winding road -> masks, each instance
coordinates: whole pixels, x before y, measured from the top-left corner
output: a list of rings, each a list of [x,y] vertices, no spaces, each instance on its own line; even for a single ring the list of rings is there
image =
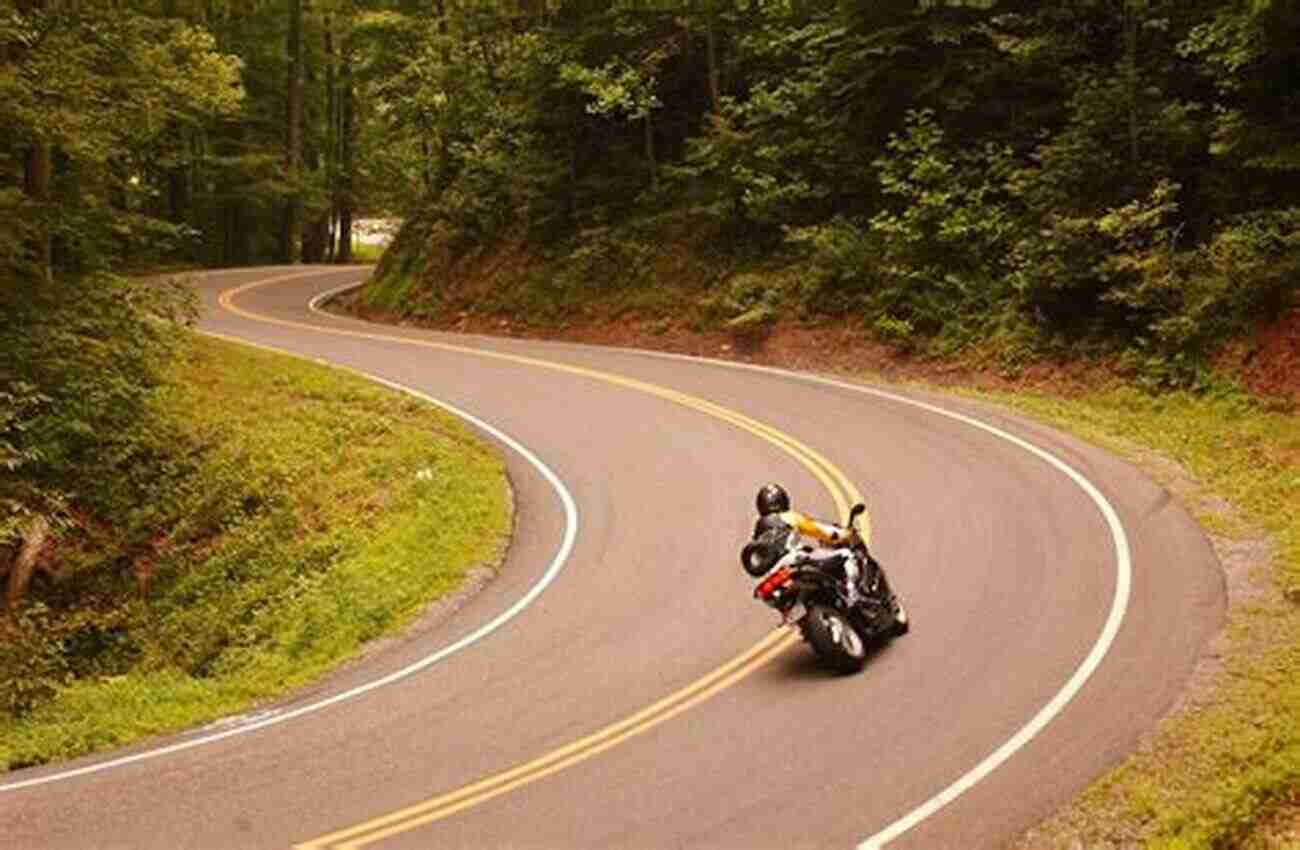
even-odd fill
[[[1222,574],[1200,530],[1160,486],[1103,451],[985,405],[709,361],[556,343],[449,335],[366,323],[313,310],[314,297],[362,279],[366,270],[298,267],[211,272],[200,279],[205,331],[341,365],[435,399],[474,418],[503,449],[518,506],[515,537],[500,576],[453,611],[443,610],[311,690],[252,715],[112,754],[0,776],[0,848],[928,848],[1001,848],[1133,748],[1177,699],[1206,641],[1222,623]],[[860,494],[871,508],[875,550],[908,605],[914,629],[875,655],[860,676],[831,677],[751,594],[736,555],[752,524],[752,494],[767,479],[784,483],[804,510],[832,518]]]

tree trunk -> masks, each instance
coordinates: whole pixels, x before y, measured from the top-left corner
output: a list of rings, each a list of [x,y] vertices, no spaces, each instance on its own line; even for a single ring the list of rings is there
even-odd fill
[[[244,201],[237,199],[233,199],[227,202],[227,259],[224,265],[235,266],[247,265],[251,259],[248,224],[247,218],[244,213]]]
[[[303,240],[302,261],[306,263],[315,264],[323,262],[326,254],[326,247],[329,236],[329,212],[323,212],[307,227]]]
[[[338,83],[336,69],[337,58],[335,54],[333,32],[333,17],[326,15],[324,21],[324,47],[326,59],[326,150],[325,161],[329,207],[326,222],[324,257],[325,262],[333,262],[335,258],[335,224],[337,219],[339,155],[338,107],[339,101],[337,89]]]
[[[234,201],[224,201],[220,208],[221,213],[222,231],[223,238],[220,258],[218,264],[223,267],[233,266],[234,250],[234,236],[235,224]]]
[[[340,92],[341,104],[341,162],[339,208],[339,226],[337,262],[343,264],[352,262],[352,229],[355,200],[354,196],[355,98],[351,53],[345,49],[341,65],[342,87]]]
[[[433,190],[434,181],[432,169],[432,148],[426,135],[421,139],[422,157],[422,176],[424,191],[426,195],[431,195]]]
[[[332,205],[328,223],[326,261],[328,263],[335,263],[338,258],[338,241],[340,217],[336,201],[332,201]]]
[[[46,282],[52,280],[53,259],[51,229],[48,221],[52,165],[51,145],[37,140],[28,150],[24,166],[24,191],[28,198],[38,205],[39,217],[32,249],[33,258]]]
[[[188,169],[183,166],[168,171],[168,221],[175,224],[182,224],[186,222],[188,214],[189,202]]]
[[[185,224],[189,220],[192,201],[191,170],[191,147],[188,130],[173,121],[168,136],[172,138],[176,146],[176,152],[181,161],[167,170],[167,220],[174,224]]]
[[[651,186],[657,188],[657,165],[654,141],[654,134],[651,113],[647,110],[644,121],[645,154],[649,171]]]
[[[717,55],[716,36],[716,0],[705,0],[707,5],[706,14],[706,41],[709,90],[712,110],[715,115],[720,114],[721,109],[720,100],[720,82]]]
[[[291,187],[291,194],[285,207],[281,251],[282,262],[294,263],[299,261],[303,222],[302,171],[303,146],[304,78],[303,45],[303,0],[289,0],[289,26],[287,44],[288,59],[287,114],[285,166],[286,178]]]
[[[52,278],[52,243],[48,217],[52,170],[52,152],[49,142],[38,139],[33,141],[22,155],[22,186],[24,194],[36,207],[38,216],[28,252],[39,273],[48,283]],[[5,52],[0,54],[0,60],[6,60],[16,66],[20,64],[27,48],[16,39],[9,43]],[[19,13],[25,16],[35,16],[45,10],[45,0],[18,0],[14,5]]]
[[[428,168],[429,157],[436,156],[437,162],[433,167],[427,190],[430,195],[440,193],[451,181],[447,149],[448,143],[445,131],[438,134],[436,151],[426,151],[426,168]],[[443,39],[440,51],[444,73],[451,65],[451,49],[447,37],[449,30],[449,24],[446,0],[436,0],[436,10],[438,18],[438,34]]]
[[[339,222],[338,247],[336,258],[337,264],[348,264],[353,262],[352,247],[352,241],[353,211],[346,201],[340,211]]]
[[[1129,129],[1130,181],[1136,195],[1139,157],[1139,129],[1138,118],[1139,96],[1138,90],[1139,78],[1137,63],[1138,45],[1138,20],[1140,0],[1126,0],[1126,20],[1125,24],[1126,48],[1126,72],[1129,101]]]
[[[40,555],[47,543],[50,528],[48,520],[42,516],[37,516],[32,519],[24,533],[23,542],[17,558],[11,567],[8,578],[6,596],[6,610],[12,613],[24,596]]]
[[[571,109],[572,119],[570,129],[570,153],[568,165],[568,178],[566,211],[571,220],[576,217],[578,202],[578,186],[580,174],[579,170],[581,149],[581,130],[582,112],[581,105]]]

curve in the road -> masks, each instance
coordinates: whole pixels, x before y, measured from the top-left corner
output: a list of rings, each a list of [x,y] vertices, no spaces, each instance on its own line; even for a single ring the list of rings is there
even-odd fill
[[[1114,507],[1086,476],[1057,457],[1014,434],[968,416],[886,391],[824,377],[750,364],[640,350],[638,354],[678,360],[705,360],[720,367],[750,370],[813,382],[904,404],[984,431],[1038,457],[1083,490],[1106,522],[1115,550],[1115,591],[1105,623],[1087,655],[1058,692],[1007,741],[956,780],[900,818],[858,843],[858,850],[879,850],[978,784],[1031,741],[1067,706],[1105,659],[1125,619],[1132,586],[1132,558],[1125,527]],[[399,812],[299,845],[301,850],[317,850],[336,841],[347,841],[338,848],[351,850],[407,828],[433,822],[521,785],[517,772],[527,776],[533,763],[549,764],[552,757],[567,752],[567,747],[531,763]],[[677,401],[675,392],[580,368],[576,371]],[[316,315],[329,316],[320,306],[332,297],[358,288],[362,283],[347,283],[312,298],[307,307]],[[572,370],[576,368],[527,357],[491,354],[536,367]],[[239,310],[244,317],[305,328],[313,327]],[[416,343],[477,354],[483,352],[442,343]],[[228,309],[236,309],[224,296],[239,294],[233,289],[221,298]],[[363,842],[355,838],[371,829],[378,829]],[[405,818],[410,822],[402,827],[394,827],[394,823]],[[331,333],[355,334],[360,331],[340,330]],[[816,455],[819,464],[829,465],[824,457]],[[844,514],[844,503],[837,497],[836,502]],[[854,490],[853,503],[861,498]],[[254,282],[245,289],[262,285]]]
[[[425,675],[255,740],[242,738],[141,766],[0,800],[0,831],[23,845],[79,850],[92,835],[98,847],[284,847],[333,829],[315,844],[391,847],[570,846],[795,847],[896,845],[913,848],[997,846],[1122,755],[1170,704],[1223,607],[1213,557],[1197,527],[1156,486],[1102,451],[976,404],[939,400],[939,405],[842,381],[702,358],[488,338],[455,338],[311,314],[306,300],[342,279],[335,268],[286,273],[282,267],[214,274],[201,284],[206,328],[441,395],[528,443],[569,483],[584,521],[569,569],[497,638]],[[894,480],[896,497],[878,505],[892,534],[880,546],[928,628],[881,653],[861,678],[826,681],[802,653],[779,652],[794,636],[764,627],[761,612],[728,604],[737,580],[704,565],[733,560],[726,539],[754,468],[808,491],[819,481],[842,511],[849,500],[847,477],[805,444],[781,440],[777,427],[818,445],[838,447],[846,470],[864,482]],[[456,618],[435,624],[334,678],[332,689],[348,689],[426,655],[515,602],[555,550],[564,520],[549,487],[535,469],[511,453],[507,460],[524,508],[509,568]],[[243,280],[267,287],[229,306],[250,309],[244,317],[216,307],[218,295]],[[784,804],[817,816],[812,836],[776,815]],[[672,506],[645,504],[648,492],[676,492]],[[1137,578],[1122,573],[1130,544]]]
[[[1102,630],[1087,655],[1059,691],[1009,739],[964,774],[894,822],[860,842],[858,850],[879,850],[956,799],[991,773],[1041,732],[1071,701],[1105,659],[1125,618],[1132,584],[1132,564],[1128,539],[1116,510],[1093,483],[1064,461],[1012,434],[968,416],[899,395],[846,382],[764,367],[713,360],[716,365],[749,369],[816,382],[901,403],[975,427],[1036,456],[1067,477],[1087,495],[1104,519],[1114,547],[1116,582],[1109,613]],[[604,730],[527,764],[420,804],[299,845],[306,850],[346,841],[338,847],[359,847],[408,828],[430,823],[558,770],[601,752],[614,744],[590,747],[587,742],[604,739],[610,730]],[[375,333],[331,328],[324,332],[405,343],[505,360],[531,366],[569,372],[624,386],[704,411],[764,438],[792,446],[831,492],[843,516],[847,507],[837,485],[844,487],[852,503],[860,500],[860,494],[827,459],[790,437],[733,411],[677,391],[617,375],[529,357]],[[232,299],[242,292],[275,282],[261,280],[222,292],[220,304],[247,319],[305,330],[322,331],[318,326],[258,314],[235,306]],[[317,296],[308,303],[311,310],[321,315],[320,303],[330,296],[359,286],[355,282]],[[374,831],[362,841],[356,837]],[[677,354],[666,357],[689,359]]]
[[[172,754],[280,724],[349,700],[409,677],[471,646],[496,631],[534,602],[556,578],[569,558],[578,532],[578,512],[572,494],[555,473],[535,453],[501,430],[466,411],[407,386],[346,367],[332,366],[430,403],[468,422],[502,443],[532,465],[553,488],[564,509],[565,527],[561,543],[552,560],[537,582],[511,606],[464,637],[392,673],[290,710],[259,715],[252,721],[176,743],[29,779],[0,784],[0,793],[54,783]],[[219,334],[208,335],[296,357],[300,355]],[[291,275],[276,280],[290,279],[298,275]]]
[[[469,422],[525,458],[551,484],[564,507],[566,526],[561,546],[543,575],[516,603],[467,636],[386,676],[291,710],[269,714],[243,724],[166,746],[25,780],[0,785],[0,792],[54,783],[179,752],[276,725],[346,701],[408,677],[478,642],[515,617],[546,589],[562,569],[577,536],[578,514],[572,495],[555,473],[533,452],[502,431],[470,413],[403,384],[348,367],[334,367],[429,402]],[[778,630],[700,679],[623,720],[530,763],[403,812],[402,817],[418,816],[420,824],[444,817],[589,758],[663,722],[730,686],[796,641],[792,634]],[[523,364],[566,371],[644,392],[718,418],[757,436],[791,455],[822,482],[842,514],[861,495],[838,468],[817,452],[776,429],[718,405],[670,389],[616,375],[509,355],[495,355]],[[301,328],[311,327],[263,316],[235,306],[232,299],[243,292],[315,274],[300,272],[252,282],[220,293],[219,302],[228,310],[251,320]],[[348,829],[299,846],[306,848],[368,830],[377,824],[367,822],[364,829]],[[295,353],[208,331],[213,336],[298,357]],[[396,819],[391,815],[378,820],[378,825],[389,826]],[[428,817],[430,808],[438,811],[437,817]]]

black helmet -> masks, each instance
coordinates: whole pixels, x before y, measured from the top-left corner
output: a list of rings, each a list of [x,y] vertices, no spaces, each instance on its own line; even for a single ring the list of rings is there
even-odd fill
[[[788,494],[779,484],[769,483],[760,488],[757,494],[756,501],[757,512],[762,516],[788,511],[790,507],[790,502]]]

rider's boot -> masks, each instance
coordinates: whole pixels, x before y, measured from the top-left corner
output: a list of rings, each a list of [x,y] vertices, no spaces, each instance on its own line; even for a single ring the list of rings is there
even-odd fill
[[[893,593],[883,570],[876,564],[876,585],[874,591],[887,607],[894,619],[893,636],[905,635],[910,629],[910,621],[897,596]]]
[[[873,559],[869,565],[868,573],[869,591],[888,604],[892,608],[896,606],[896,600],[884,571],[880,564]]]

